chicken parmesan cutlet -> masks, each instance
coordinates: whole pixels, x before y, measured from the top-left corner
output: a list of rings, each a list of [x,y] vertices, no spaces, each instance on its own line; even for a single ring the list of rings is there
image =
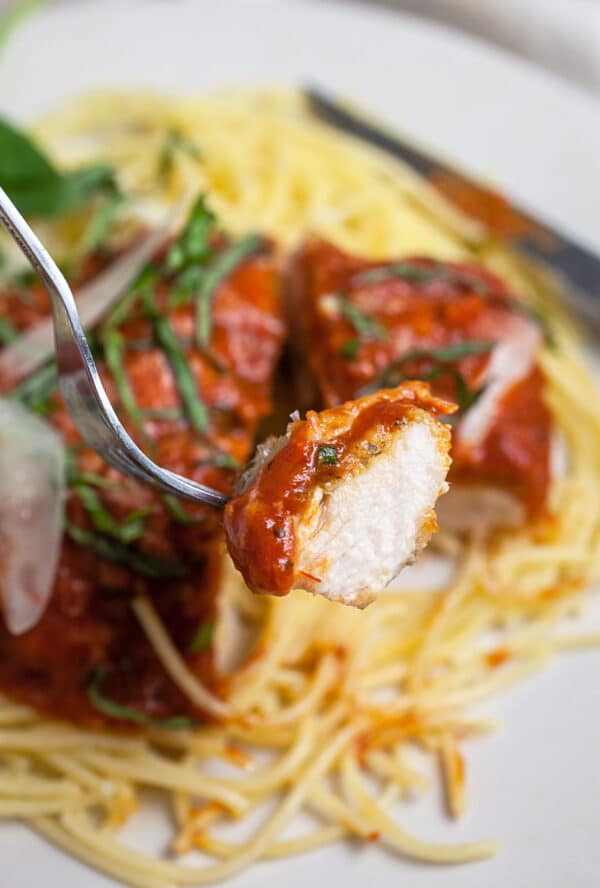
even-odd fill
[[[311,397],[330,407],[373,391],[416,379],[428,382],[434,395],[456,402],[459,411],[453,419],[450,493],[441,500],[438,515],[442,529],[481,533],[496,527],[517,526],[543,511],[550,481],[551,417],[544,399],[544,379],[535,357],[545,335],[541,320],[492,273],[476,264],[448,263],[421,257],[373,263],[350,255],[323,241],[314,238],[295,254],[290,267],[288,287],[292,339],[310,373]]]
[[[33,629],[12,635],[0,619],[0,690],[48,712],[83,724],[180,725],[202,719],[207,715],[175,686],[140,627],[131,607],[133,599],[142,595],[151,601],[188,668],[210,688],[216,688],[213,636],[221,561],[221,513],[203,504],[183,503],[120,473],[84,444],[72,423],[59,392],[55,367],[51,363],[24,380],[0,378],[0,392],[46,418],[65,441],[68,469],[68,490],[63,542],[49,605]],[[182,233],[147,265],[132,288],[89,335],[101,378],[121,420],[137,443],[162,466],[229,494],[237,474],[252,452],[258,421],[271,410],[271,381],[285,334],[281,306],[279,269],[270,243],[257,236],[231,242],[218,233],[214,218],[201,201],[194,208]],[[49,312],[48,298],[41,285],[26,280],[7,285],[0,297],[0,315],[16,334],[31,328]],[[89,260],[79,279],[93,276],[111,257],[102,256]]]
[[[432,396],[426,383],[407,383],[319,412],[309,411],[305,420],[292,421],[285,436],[263,444],[253,465],[242,479],[237,495],[226,505],[224,522],[227,542],[232,559],[253,591],[282,595],[300,588],[342,603],[365,607],[407,564],[412,562],[437,527],[434,508],[437,498],[448,489],[445,480],[449,465],[450,430],[435,415],[452,413],[453,405]]]

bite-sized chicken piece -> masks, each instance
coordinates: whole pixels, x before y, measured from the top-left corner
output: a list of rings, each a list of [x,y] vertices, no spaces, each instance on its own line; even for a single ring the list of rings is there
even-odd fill
[[[133,595],[149,595],[186,663],[206,685],[214,686],[212,631],[216,612],[221,540],[221,514],[207,506],[180,502],[117,472],[82,442],[64,407],[51,366],[14,386],[10,380],[0,379],[0,391],[43,415],[62,434],[67,450],[69,484],[64,539],[49,605],[37,626],[20,635],[11,635],[2,622],[0,576],[0,691],[59,716],[90,725],[119,719],[124,723],[154,723],[182,715],[197,719],[203,716],[173,684],[142,632],[130,607]],[[258,422],[270,409],[271,382],[285,333],[281,307],[279,270],[271,245],[258,237],[231,242],[219,235],[212,215],[199,202],[182,234],[150,263],[132,289],[95,330],[94,345],[99,370],[113,404],[133,437],[159,464],[230,494],[236,475],[252,452]],[[48,299],[41,286],[28,281],[6,285],[0,296],[3,329],[18,335],[49,313]],[[110,256],[92,264],[94,274]]]
[[[419,553],[437,527],[434,508],[437,498],[448,489],[445,480],[449,465],[450,430],[435,415],[452,413],[454,406],[431,395],[427,384],[407,382],[394,389],[381,391],[318,413],[309,410],[305,421],[293,420],[285,436],[263,445],[234,498],[226,506],[224,520],[226,539],[232,558],[252,591],[283,595],[296,587],[347,604],[364,607]]]
[[[322,241],[312,239],[297,253],[291,265],[288,284],[290,321],[295,328],[291,337],[310,366],[313,384],[326,407],[411,378],[429,381],[434,394],[457,402],[459,409],[453,431],[451,491],[440,503],[441,526],[462,532],[521,523],[544,508],[550,477],[551,417],[544,401],[544,381],[535,359],[545,333],[538,318],[489,271],[473,264],[444,263],[422,257],[375,263],[353,257]]]

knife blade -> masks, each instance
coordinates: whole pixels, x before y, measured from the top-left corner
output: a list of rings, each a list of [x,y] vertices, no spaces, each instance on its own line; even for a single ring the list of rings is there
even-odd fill
[[[528,258],[544,264],[562,279],[564,295],[573,308],[600,333],[600,257],[553,226],[536,217],[512,200],[500,196],[468,175],[374,124],[317,88],[305,87],[302,92],[311,112],[324,123],[372,145],[400,160],[438,187],[448,199],[469,215],[469,209],[456,200],[456,195],[467,195],[471,204],[490,207],[502,207],[505,214],[510,213],[513,232],[505,233],[501,239]]]

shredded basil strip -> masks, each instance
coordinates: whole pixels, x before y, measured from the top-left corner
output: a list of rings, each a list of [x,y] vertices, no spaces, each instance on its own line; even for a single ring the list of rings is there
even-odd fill
[[[516,297],[509,297],[508,301],[514,311],[536,322],[540,327],[544,335],[544,339],[547,346],[552,349],[556,349],[557,343],[547,317],[537,308]]]
[[[6,318],[0,317],[0,343],[7,345],[15,341],[19,337],[19,333],[11,323]]]
[[[124,201],[124,196],[116,190],[108,196],[92,214],[85,228],[75,251],[74,259],[79,259],[90,254],[102,246]]]
[[[212,242],[218,232],[216,218],[207,205],[202,194],[193,206],[184,229],[168,251],[163,270],[171,279],[171,288],[169,296],[169,306],[174,307],[185,303],[199,289],[208,263],[214,254]]]
[[[163,494],[162,497],[164,503],[172,518],[178,523],[185,525],[192,525],[200,523],[205,519],[201,516],[193,516],[188,513],[183,506],[182,502],[175,496],[171,494]],[[206,465],[213,465],[217,467],[237,471],[240,467],[239,463],[232,455],[222,452],[216,452],[215,454],[197,463],[199,467]]]
[[[11,391],[9,397],[20,402],[25,406],[37,413],[46,413],[50,408],[50,400],[58,388],[58,375],[56,365],[53,361],[36,371]]]
[[[132,421],[139,427],[142,422],[142,413],[136,402],[135,397],[124,369],[123,356],[125,345],[122,335],[115,330],[111,330],[103,337],[104,356],[117,388],[120,401]]]
[[[127,294],[119,301],[111,312],[107,317],[102,327],[103,331],[110,331],[119,326],[127,320],[133,307],[140,297],[146,301],[151,299],[158,276],[156,270],[152,264],[148,264],[143,268]]]
[[[236,471],[241,468],[240,462],[237,460],[230,454],[220,451],[216,451],[211,455],[197,461],[197,466],[200,467],[210,465],[220,468],[224,468]]]
[[[390,280],[397,278],[416,283],[427,283],[439,280],[466,286],[481,294],[489,293],[489,288],[486,283],[467,273],[455,270],[441,263],[429,268],[425,268],[411,262],[398,262],[367,270],[356,275],[353,282],[360,286]]]
[[[207,650],[211,647],[214,635],[215,625],[211,620],[200,625],[188,647],[188,652],[192,654],[199,654]]]
[[[75,487],[78,485],[86,485],[106,489],[113,488],[116,486],[116,482],[96,473],[91,473],[87,472],[79,473],[73,465],[67,467],[67,483],[69,487]]]
[[[422,282],[432,280],[432,270],[424,268],[413,263],[407,262],[398,262],[371,269],[361,272],[355,276],[353,280],[356,285],[361,286],[396,278],[404,279],[413,282]]]
[[[328,465],[338,465],[338,455],[335,447],[330,445],[322,445],[318,447],[317,454],[317,466]]]
[[[91,486],[80,482],[72,486],[97,530],[114,538],[125,544],[133,542],[140,538],[145,531],[146,521],[151,511],[151,507],[135,511],[129,515],[121,522],[116,521],[110,513],[104,506],[98,495]]]
[[[476,403],[486,390],[487,385],[483,385],[479,388],[474,390],[470,390],[467,385],[463,375],[458,371],[453,372],[456,382],[456,391],[455,400],[459,409],[456,413],[448,415],[443,415],[439,417],[440,421],[446,424],[453,426],[457,425],[462,414]]]
[[[437,280],[443,280],[469,287],[480,295],[490,295],[490,289],[487,283],[465,272],[461,272],[441,264],[433,268],[424,268],[410,262],[399,262],[368,270],[360,273],[354,277],[353,282],[359,286],[399,278],[418,283],[426,283]],[[556,347],[556,343],[551,331],[547,320],[539,310],[518,298],[498,294],[500,298],[505,299],[513,310],[534,320],[539,324],[544,332],[546,344],[552,348]]]
[[[191,140],[187,138],[177,129],[171,129],[167,134],[159,156],[158,167],[158,179],[163,182],[168,179],[173,169],[176,152],[180,151],[195,160],[201,160],[202,153],[196,144]]]
[[[199,346],[206,347],[210,339],[212,323],[212,302],[216,292],[226,278],[247,258],[258,251],[265,241],[260,235],[250,235],[233,244],[216,256],[202,278],[197,296],[197,338]]]
[[[202,196],[196,202],[181,234],[168,250],[165,260],[161,264],[149,263],[141,273],[129,292],[113,310],[103,326],[103,341],[106,361],[113,376],[124,408],[135,423],[140,425],[144,418],[177,419],[181,415],[172,411],[146,411],[138,407],[124,371],[122,355],[124,348],[129,346],[115,328],[127,319],[138,297],[142,299],[146,315],[152,323],[155,342],[162,348],[173,372],[186,416],[196,431],[206,434],[209,426],[209,412],[201,397],[195,377],[190,369],[182,340],[176,335],[167,317],[161,316],[155,303],[155,285],[161,275],[165,275],[170,282],[169,306],[174,307],[194,298],[197,304],[197,320],[196,341],[206,345],[210,337],[212,298],[224,279],[248,256],[257,251],[264,242],[263,237],[251,235],[233,244],[217,255],[211,243],[217,232],[216,219]],[[146,347],[153,347],[150,340]]]
[[[88,693],[91,703],[97,710],[110,717],[133,722],[140,725],[170,730],[185,729],[195,726],[195,722],[187,716],[178,716],[162,720],[154,719],[140,711],[119,703],[103,694],[102,685],[109,673],[109,668],[105,666],[98,666],[94,671],[88,687]]]
[[[360,341],[357,339],[351,339],[346,341],[338,348],[338,354],[343,357],[349,360],[355,360],[360,351]]]
[[[76,542],[91,549],[98,555],[114,563],[119,564],[142,576],[153,579],[173,579],[185,576],[187,572],[184,564],[178,560],[160,557],[139,551],[117,541],[84,529],[67,519],[65,525],[68,535]]]
[[[182,505],[179,499],[174,494],[163,494],[162,499],[171,517],[178,523],[184,525],[193,525],[199,523],[203,519],[189,515]]]
[[[157,340],[164,350],[173,371],[184,407],[191,423],[198,432],[203,433],[207,431],[209,419],[208,410],[200,399],[197,385],[180,342],[167,318],[163,316],[156,316],[153,321],[155,333]]]
[[[468,356],[486,353],[492,350],[497,343],[494,341],[465,340],[456,344],[437,348],[416,348],[408,351],[394,361],[394,366],[400,365],[412,361],[426,359],[444,363],[458,361]]]
[[[183,412],[178,408],[174,407],[172,408],[141,408],[140,412],[145,419],[166,420],[179,420],[183,418]]]
[[[341,312],[344,318],[349,321],[358,335],[378,339],[383,339],[387,338],[387,331],[379,322],[369,317],[359,308],[347,299],[341,296],[337,298]]]
[[[460,412],[463,412],[472,407],[481,396],[486,388],[486,384],[476,389],[470,389],[467,384],[463,374],[455,370],[456,388],[456,401]]]
[[[208,207],[202,194],[194,204],[185,227],[177,239],[170,247],[165,262],[167,272],[176,273],[193,264],[201,264],[211,257],[213,252],[211,244],[211,239],[217,231],[216,224],[216,217]]]
[[[456,401],[459,413],[463,413],[475,404],[487,388],[486,384],[475,390],[470,390],[463,375],[460,371],[455,371],[455,376],[457,389],[456,394]]]
[[[457,387],[456,397],[459,409],[464,410],[474,402],[474,395],[468,387],[462,373],[456,368],[443,366],[459,361],[468,356],[487,353],[493,349],[496,343],[491,341],[466,340],[453,345],[430,349],[424,348],[416,348],[406,352],[387,366],[375,381],[361,390],[360,395],[371,393],[381,388],[394,387],[415,376],[407,376],[402,372],[402,368],[405,364],[420,360],[430,360],[440,365],[418,374],[418,378],[424,381],[432,381],[445,373],[450,373],[454,376]]]
[[[183,270],[173,282],[168,298],[168,304],[170,308],[175,308],[187,304],[191,297],[199,288],[206,270],[203,265],[191,265]]]
[[[18,288],[17,297],[26,304],[31,305],[36,305],[35,301],[25,288],[29,288],[37,281],[37,274],[31,268],[27,268],[14,272],[8,279],[8,283]]]

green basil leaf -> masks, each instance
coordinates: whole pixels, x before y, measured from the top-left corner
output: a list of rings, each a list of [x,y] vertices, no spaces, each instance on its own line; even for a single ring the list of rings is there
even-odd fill
[[[182,419],[184,415],[182,410],[176,406],[172,408],[142,408],[141,413],[144,419],[151,419],[167,421],[168,420],[172,421]],[[128,342],[128,346],[131,347],[131,342]]]
[[[232,455],[224,452],[216,452],[210,461],[214,465],[221,468],[237,471],[241,468],[239,461],[235,459]]]
[[[216,232],[216,217],[208,207],[202,194],[193,206],[186,225],[176,241],[170,248],[167,254],[166,261],[167,271],[178,272],[191,263],[202,263],[212,254],[211,239]]]
[[[58,375],[56,365],[53,360],[32,374],[10,392],[9,398],[17,401],[37,413],[46,413],[50,406],[50,400],[58,388]]]
[[[389,264],[361,272],[354,277],[354,283],[360,286],[376,283],[389,280],[396,278],[403,279],[412,282],[426,282],[432,279],[433,275],[432,270],[427,269],[410,262],[398,262]]]
[[[89,485],[80,482],[72,487],[78,495],[95,528],[100,532],[113,537],[123,543],[128,544],[134,542],[142,536],[145,530],[147,518],[152,510],[151,508],[136,511],[120,522],[114,519],[110,512],[106,509],[96,491]]]
[[[489,287],[487,283],[468,273],[456,270],[440,262],[428,267],[423,267],[413,262],[405,261],[392,263],[358,273],[354,279],[354,283],[360,286],[396,279],[400,279],[419,284],[424,284],[436,281],[445,281],[466,287],[483,295],[489,294]]]
[[[168,304],[171,309],[188,303],[191,297],[200,287],[206,269],[201,265],[190,265],[181,272],[173,283],[168,299]]]
[[[216,256],[201,281],[197,299],[198,306],[197,321],[197,338],[200,345],[206,347],[210,338],[212,325],[211,318],[212,302],[217,291],[226,278],[244,261],[259,250],[265,240],[259,235],[249,235],[231,245]]]
[[[350,360],[356,359],[360,351],[360,341],[357,339],[351,339],[346,341],[338,348],[338,353],[340,356]]]
[[[190,422],[197,432],[203,433],[207,431],[209,422],[209,416],[207,408],[200,398],[197,384],[179,340],[170,323],[166,317],[156,316],[153,323],[156,337],[166,355],[176,380],[182,402]]]
[[[164,182],[170,175],[172,171],[175,158],[176,152],[180,151],[195,160],[201,159],[202,153],[196,144],[192,140],[185,138],[179,130],[173,129],[168,132],[159,157],[158,170],[158,177],[159,181]]]
[[[442,369],[435,367],[428,371],[418,374],[418,378],[427,381],[431,381],[441,375],[444,367],[472,355],[483,354],[492,350],[496,343],[492,341],[466,340],[465,341],[437,348],[417,348],[407,351],[392,362],[383,371],[373,382],[359,391],[359,395],[369,394],[381,388],[395,387],[409,378],[402,369],[406,364],[421,360],[429,360],[438,365],[442,365]],[[447,372],[453,372],[459,387],[461,383],[466,386],[464,378],[458,371],[448,368]]]
[[[495,341],[466,340],[455,344],[434,348],[413,349],[406,352],[393,362],[397,365],[416,360],[425,359],[444,363],[458,361],[468,356],[490,352],[495,345]]]
[[[61,178],[48,159],[23,132],[10,125],[7,121],[0,119],[0,156],[2,179],[6,184],[15,183],[26,183],[34,181],[43,181],[52,177]]]
[[[458,412],[461,413],[472,407],[481,396],[486,389],[486,385],[483,385],[477,389],[470,389],[467,384],[463,374],[457,371],[456,374],[456,394],[455,398],[458,406]]]
[[[173,730],[190,728],[194,726],[195,722],[187,716],[178,716],[162,720],[154,719],[142,712],[122,704],[115,700],[106,696],[102,691],[103,683],[109,673],[108,666],[99,666],[94,671],[88,687],[88,693],[90,701],[97,710],[110,717],[128,721],[144,726]]]
[[[175,495],[169,494],[164,494],[162,497],[164,503],[170,515],[173,519],[176,522],[183,525],[193,525],[198,523],[200,519],[194,517],[188,514],[180,501]]]
[[[134,424],[139,428],[142,423],[142,414],[136,402],[135,397],[124,368],[123,355],[125,347],[125,343],[121,334],[112,329],[103,338],[104,356],[107,364],[116,385],[120,402]]]
[[[201,623],[188,647],[188,652],[192,654],[199,654],[207,650],[211,647],[214,635],[215,625],[212,621]]]
[[[120,193],[117,192],[107,197],[93,213],[84,231],[76,250],[76,258],[80,258],[93,252],[103,244],[113,224],[118,211],[122,204],[124,199]]]
[[[322,445],[318,447],[317,454],[317,466],[328,465],[338,465],[338,455],[335,447],[330,445]]]
[[[387,331],[379,322],[369,317],[359,308],[354,304],[345,298],[341,296],[338,299],[341,312],[344,318],[350,322],[358,335],[378,339],[383,339],[387,338]]]
[[[94,533],[74,524],[67,519],[64,524],[68,534],[74,541],[89,548],[101,557],[114,563],[119,564],[142,576],[153,579],[175,579],[186,575],[187,571],[185,565],[177,559],[171,559],[149,554],[127,546],[118,541],[99,534]]]
[[[548,347],[552,349],[557,349],[557,342],[547,317],[540,309],[525,302],[521,299],[514,297],[509,297],[508,301],[511,307],[515,312],[531,319],[539,325],[543,333],[545,342]]]
[[[111,169],[105,165],[93,166],[61,174],[47,157],[24,132],[9,124],[6,120],[0,119],[0,182],[13,201],[24,215],[51,217],[62,216],[84,204],[93,194],[101,190],[117,191]]]
[[[85,204],[91,196],[101,191],[113,194],[117,193],[114,177],[111,168],[103,164],[83,168],[65,173],[61,178],[61,191],[60,200],[54,210],[53,215],[63,215]]]
[[[19,334],[15,327],[6,318],[0,317],[0,343],[6,345],[15,341],[19,336]]]
[[[74,487],[80,484],[106,489],[110,489],[117,486],[117,482],[96,473],[84,472],[79,474],[72,460],[67,469],[68,487]]]

